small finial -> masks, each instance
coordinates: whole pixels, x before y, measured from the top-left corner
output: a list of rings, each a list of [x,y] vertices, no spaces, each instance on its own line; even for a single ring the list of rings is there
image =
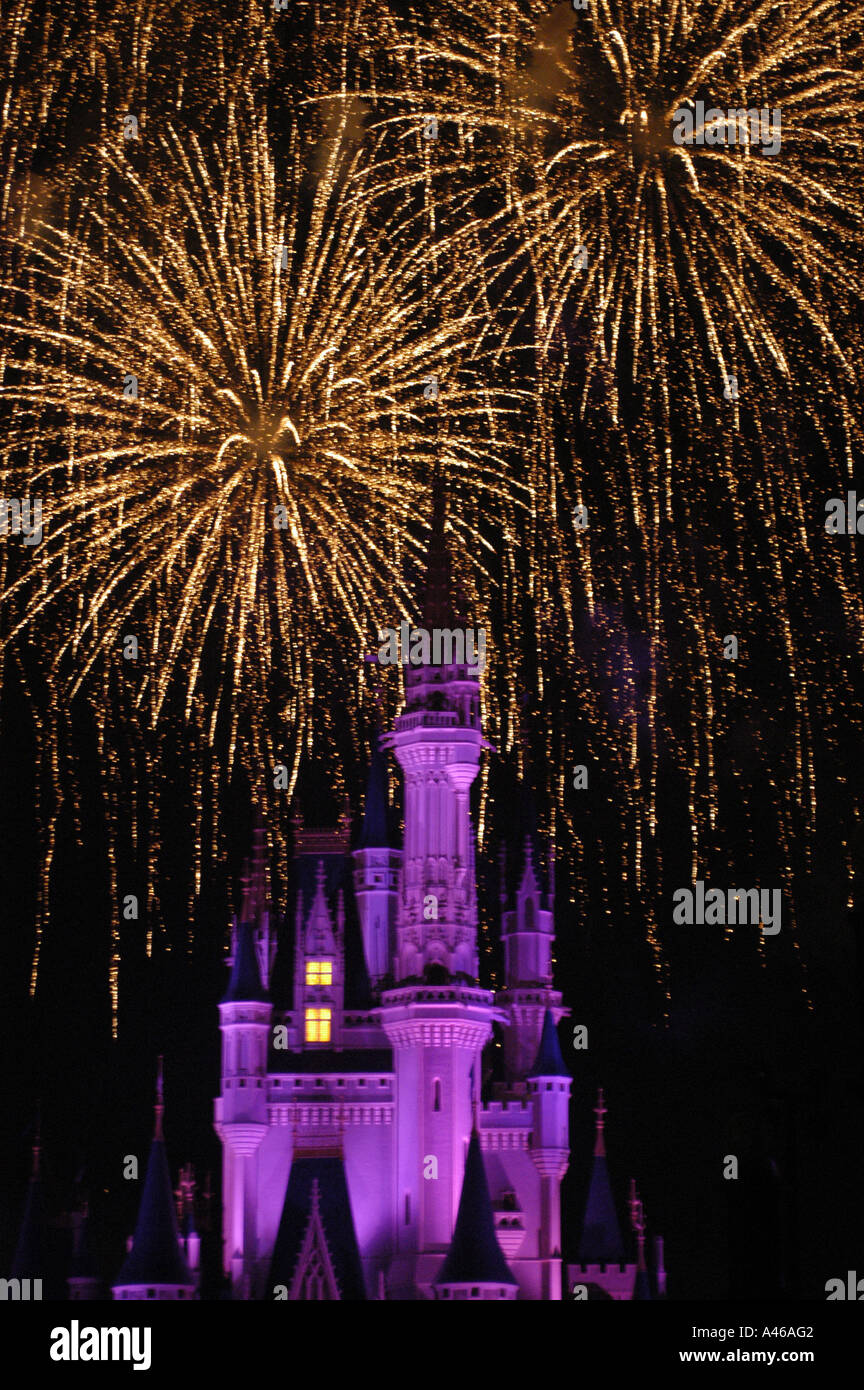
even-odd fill
[[[605,1140],[604,1135],[606,1107],[604,1100],[604,1092],[602,1086],[598,1091],[598,1102],[594,1110],[596,1118],[596,1134],[594,1156],[605,1156]]]
[[[37,1106],[35,1125],[34,1139],[31,1149],[31,1181],[36,1182],[40,1176],[41,1158],[41,1101]]]
[[[654,1259],[656,1286],[660,1297],[664,1297],[666,1292],[666,1282],[667,1278],[664,1261],[664,1240],[662,1236],[654,1236]]]
[[[240,918],[242,922],[258,922],[266,906],[268,893],[267,886],[267,834],[260,808],[256,808],[253,831],[251,852],[245,862],[241,879],[243,892]]]
[[[644,1250],[645,1242],[645,1231],[646,1227],[643,1204],[637,1193],[635,1179],[630,1178],[629,1205],[631,1217],[631,1223],[637,1238],[638,1256],[637,1267],[640,1272],[646,1269]]]
[[[195,1221],[195,1208],[196,1184],[193,1164],[190,1162],[181,1167],[178,1178],[178,1186],[175,1192],[178,1219],[183,1226],[188,1228],[186,1234],[194,1233]]]
[[[162,1126],[164,1110],[163,1056],[159,1054],[157,1061],[156,1100],[154,1109],[155,1115],[154,1140],[163,1140],[163,1130]]]

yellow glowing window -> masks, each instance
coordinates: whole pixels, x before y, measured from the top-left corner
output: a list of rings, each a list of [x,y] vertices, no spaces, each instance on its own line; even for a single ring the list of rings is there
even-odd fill
[[[305,1041],[310,1042],[329,1042],[331,1038],[331,1010],[327,1008],[307,1008],[305,1015]]]
[[[331,961],[319,961],[309,960],[306,965],[306,986],[332,986],[332,973],[333,967]]]

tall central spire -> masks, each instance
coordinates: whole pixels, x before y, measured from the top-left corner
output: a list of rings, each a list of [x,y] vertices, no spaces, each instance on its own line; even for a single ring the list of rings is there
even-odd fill
[[[456,621],[453,590],[452,559],[446,542],[447,500],[444,476],[440,467],[436,467],[432,491],[433,506],[427,564],[426,582],[423,606],[423,625],[428,629],[453,627]]]
[[[243,893],[240,916],[240,922],[258,924],[267,907],[268,899],[267,876],[267,834],[261,814],[257,810],[253,832],[252,850],[245,863],[242,878]]]
[[[445,656],[426,655],[405,665],[406,705],[382,743],[392,748],[405,776],[405,824],[402,891],[398,910],[396,976],[400,981],[424,976],[432,966],[449,974],[478,978],[477,913],[473,828],[471,824],[469,796],[485,743],[480,720],[480,671],[468,655],[468,637],[454,628],[450,559],[445,540],[445,497],[440,472],[433,487],[433,509],[424,620],[433,633],[445,625],[449,637],[460,636],[463,643],[450,642]]]

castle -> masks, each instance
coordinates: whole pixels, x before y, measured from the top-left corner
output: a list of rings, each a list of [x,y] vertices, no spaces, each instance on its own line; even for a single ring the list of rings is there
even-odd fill
[[[244,880],[242,907],[234,923],[228,987],[219,1006],[223,1064],[213,1120],[222,1145],[223,1266],[235,1300],[393,1299],[555,1300],[572,1296],[649,1297],[638,1199],[630,1201],[640,1256],[628,1263],[605,1165],[602,1098],[579,1264],[569,1268],[566,1293],[562,1289],[560,1184],[570,1162],[570,1077],[562,1059],[556,1024],[567,1012],[553,983],[554,860],[543,862],[534,836],[524,838],[510,897],[501,901],[502,987],[495,993],[480,986],[475,848],[469,798],[486,744],[481,724],[479,671],[475,664],[406,665],[404,708],[373,751],[360,836],[352,851],[348,823],[335,830],[295,829],[292,991],[283,1009],[271,998],[277,940],[268,896],[265,831],[259,824]],[[197,1236],[188,1221],[178,1230],[162,1131],[161,1098],[135,1238],[112,1290],[116,1299],[196,1297]],[[443,517],[437,510],[423,617],[427,631],[455,626]],[[388,805],[388,755],[394,756],[404,778],[404,836],[398,844]],[[495,1032],[501,1078],[481,1090]]]
[[[292,1008],[274,1012],[266,994],[276,952],[263,882],[262,845],[257,847],[235,936],[230,985],[220,1006],[222,1084],[214,1121],[223,1146],[223,1229],[226,1269],[238,1298],[360,1297],[470,1299],[561,1299],[560,1182],[568,1166],[570,1080],[561,1057],[555,1025],[565,1011],[552,982],[553,917],[550,885],[544,893],[530,843],[514,904],[502,916],[505,987],[496,994],[479,986],[478,921],[474,839],[469,800],[484,748],[478,666],[431,663],[405,666],[405,707],[372,755],[360,844],[350,854],[346,832],[297,831]],[[447,553],[439,520],[430,558],[423,626],[431,632],[455,629]],[[482,1054],[500,1024],[509,1082],[500,1097],[481,1104]],[[404,837],[400,848],[390,828],[385,758],[392,752],[404,776]]]

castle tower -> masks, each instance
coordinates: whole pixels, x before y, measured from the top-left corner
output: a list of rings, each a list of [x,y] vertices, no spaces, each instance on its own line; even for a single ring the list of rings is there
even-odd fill
[[[446,1258],[432,1286],[435,1299],[484,1301],[491,1300],[515,1300],[519,1287],[511,1272],[498,1242],[479,1136],[476,1127],[472,1133],[465,1165],[465,1171],[455,1229]]]
[[[441,966],[448,975],[478,978],[476,881],[469,796],[485,743],[480,725],[480,666],[443,660],[435,665],[431,643],[417,645],[411,637],[411,663],[405,666],[406,704],[392,731],[381,741],[393,749],[405,776],[405,801],[402,887],[397,920],[396,980],[423,978],[430,967]],[[423,618],[424,626],[417,634],[465,633],[456,623],[450,595],[450,565],[444,537],[443,499],[436,495]],[[443,642],[452,657],[460,644]]]
[[[574,1283],[598,1287],[605,1296],[617,1301],[630,1299],[634,1286],[637,1266],[627,1261],[607,1165],[604,1130],[606,1109],[602,1087],[595,1110],[596,1122],[595,1146],[590,1181],[578,1254],[579,1264],[568,1266],[571,1288]]]
[[[214,1126],[223,1144],[223,1267],[230,1278],[235,1297],[248,1298],[254,1282],[257,1255],[256,1229],[257,1151],[268,1129],[266,1079],[272,1008],[261,982],[253,922],[235,923],[232,967],[228,989],[219,1006],[222,1041],[222,1072],[221,1093],[216,1102]]]
[[[190,1300],[196,1296],[195,1284],[181,1251],[168,1164],[162,1128],[164,1107],[162,1084],[162,1060],[160,1056],[157,1083],[154,1131],[136,1227],[131,1246],[112,1290],[113,1300]]]
[[[378,989],[385,978],[392,976],[394,967],[399,880],[402,858],[401,852],[395,848],[390,822],[387,788],[387,756],[376,734],[371,760],[361,836],[358,848],[353,852],[355,893],[369,978],[372,987]]]
[[[635,1180],[631,1179],[628,1205],[631,1217],[631,1223],[637,1240],[637,1264],[632,1296],[632,1301],[652,1301],[650,1280],[645,1257],[645,1235],[646,1225],[643,1206],[637,1192]]]
[[[43,1283],[51,1283],[47,1266],[47,1230],[41,1169],[41,1127],[37,1119],[37,1128],[31,1151],[31,1171],[23,1215],[11,1268],[11,1279],[18,1282],[20,1297],[26,1300],[43,1298]],[[50,1296],[50,1288],[45,1292]]]
[[[186,1262],[195,1281],[196,1287],[200,1288],[201,1271],[200,1264],[200,1236],[198,1232],[195,1213],[196,1197],[196,1185],[192,1163],[185,1165],[180,1171],[178,1186],[175,1196],[177,1201],[178,1220],[181,1246]]]
[[[513,905],[507,910],[505,886],[502,882],[502,934],[505,988],[496,995],[496,1002],[506,1010],[507,1024],[503,1032],[505,1068],[510,1082],[524,1079],[538,1051],[546,1012],[551,1010],[555,1024],[565,1013],[560,992],[553,989],[552,954],[554,939],[554,858],[551,851],[545,885],[533,833],[525,835],[521,871]]]
[[[569,1102],[572,1079],[564,1066],[552,1009],[546,1008],[539,1050],[528,1079],[528,1090],[533,1110],[533,1122],[531,1156],[541,1180],[540,1209],[540,1258],[542,1262],[542,1299],[561,1301],[561,1232],[560,1185],[569,1164]]]
[[[276,934],[271,925],[270,900],[267,869],[268,863],[267,833],[259,811],[255,817],[251,852],[245,863],[241,881],[243,890],[239,921],[252,924],[260,977],[264,987],[268,990],[277,946]]]
[[[89,1212],[88,1205],[86,1201],[72,1214],[73,1247],[69,1273],[67,1279],[68,1296],[70,1301],[99,1301],[103,1298],[102,1283],[89,1247],[88,1238]]]
[[[344,1004],[344,931],[345,919],[343,893],[337,893],[335,914],[331,909],[328,898],[324,857],[317,860],[311,905],[307,908],[298,893],[295,933],[294,1002],[295,1016],[301,1021],[303,1041],[308,1044],[339,1045]]]
[[[480,1057],[498,1013],[491,992],[478,988],[477,901],[469,794],[485,744],[479,714],[479,672],[476,666],[444,661],[434,664],[427,649],[420,664],[406,666],[406,704],[385,744],[393,749],[405,776],[403,866],[396,935],[396,987],[382,994],[380,1020],[393,1050],[397,1113],[395,1195],[395,1253],[389,1281],[395,1297],[431,1296],[431,1287],[452,1238],[462,1191],[466,1155],[481,1072]],[[444,507],[440,491],[436,493],[424,615],[426,634],[456,629],[450,594],[450,565],[444,537]]]

